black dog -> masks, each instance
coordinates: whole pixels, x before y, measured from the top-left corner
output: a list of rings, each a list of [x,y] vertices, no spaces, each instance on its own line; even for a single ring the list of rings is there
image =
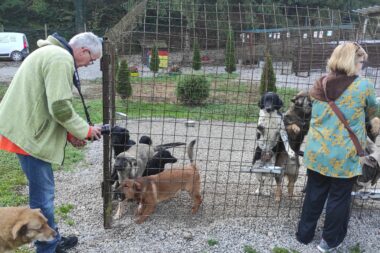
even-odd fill
[[[262,95],[260,100],[258,103],[259,108],[261,109],[265,109],[268,113],[272,112],[276,110],[279,112],[283,105],[283,102],[277,94],[273,92],[266,92],[266,93]]]
[[[111,141],[114,152],[115,157],[119,154],[125,151],[126,151],[132,146],[136,144],[136,142],[130,139],[129,131],[125,128],[117,126],[113,126],[111,130]]]
[[[160,150],[153,156],[151,160],[149,160],[147,164],[146,169],[144,172],[143,176],[148,176],[157,174],[163,171],[166,163],[173,163],[177,162],[177,158],[173,157],[169,151],[165,150]]]

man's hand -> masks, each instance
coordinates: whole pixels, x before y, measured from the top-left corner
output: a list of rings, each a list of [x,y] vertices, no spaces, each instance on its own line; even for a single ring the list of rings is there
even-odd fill
[[[86,141],[82,140],[79,139],[70,134],[69,134],[67,139],[74,147],[79,148],[80,148],[86,145]]]
[[[91,126],[90,129],[90,133],[89,140],[93,141],[94,140],[99,140],[101,137],[101,127],[97,126]]]

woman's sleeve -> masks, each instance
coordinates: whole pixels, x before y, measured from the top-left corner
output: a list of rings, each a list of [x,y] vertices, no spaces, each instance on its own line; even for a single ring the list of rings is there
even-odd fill
[[[380,103],[378,103],[376,96],[376,92],[373,83],[367,80],[367,87],[365,96],[366,104],[366,108],[368,117],[371,119],[376,116],[379,115],[380,107]]]

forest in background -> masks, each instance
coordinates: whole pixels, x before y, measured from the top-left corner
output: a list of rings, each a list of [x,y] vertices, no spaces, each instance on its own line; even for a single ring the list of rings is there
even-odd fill
[[[58,32],[65,37],[69,38],[76,33],[86,30],[92,31],[102,37],[106,30],[112,28],[135,4],[141,1],[131,0],[127,1],[123,0],[2,0],[0,3],[0,29],[7,31],[24,32],[30,39],[32,50],[36,40],[45,36],[45,26],[48,33]],[[158,15],[164,17],[168,15],[164,10],[170,8],[172,17],[180,14],[180,3],[184,6],[190,6],[194,5],[201,9],[204,4],[215,9],[213,5],[217,4],[219,8],[223,9],[236,7],[239,4],[246,6],[251,5],[258,8],[261,5],[290,6],[290,8],[296,6],[301,8],[307,6],[311,8],[327,8],[334,10],[348,11],[369,6],[376,5],[379,0],[328,0],[324,1],[316,0],[164,0],[159,2],[161,12]],[[154,24],[157,13],[154,13],[154,8],[157,3],[156,1],[149,1],[151,13],[147,12],[147,23]],[[183,7],[182,12],[182,16],[190,16],[189,8]],[[215,19],[207,17],[210,19],[210,27],[215,26]],[[163,18],[159,23],[165,23],[167,19]],[[186,19],[191,22],[191,17]],[[224,20],[219,20],[222,24]],[[155,29],[153,25],[151,29]],[[149,18],[154,20],[149,21]]]

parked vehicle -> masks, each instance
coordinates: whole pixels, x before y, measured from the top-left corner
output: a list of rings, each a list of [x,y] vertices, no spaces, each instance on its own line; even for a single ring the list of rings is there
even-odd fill
[[[0,58],[9,58],[13,60],[14,61],[22,61],[29,53],[29,45],[26,37],[25,34],[21,33],[11,32],[0,32]]]

